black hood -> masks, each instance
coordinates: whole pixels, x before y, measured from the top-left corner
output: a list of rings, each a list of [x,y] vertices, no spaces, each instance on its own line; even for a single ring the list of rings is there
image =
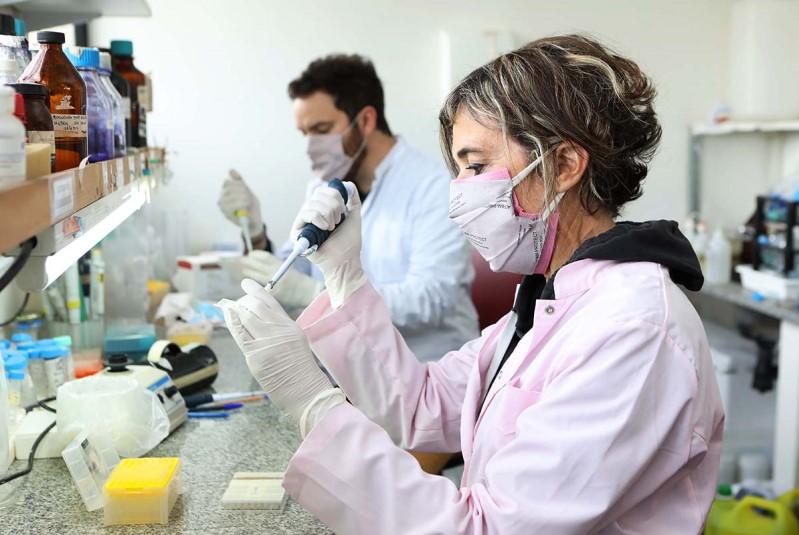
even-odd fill
[[[634,222],[618,222],[612,229],[586,241],[578,248],[566,264],[585,259],[602,260],[621,262],[651,262],[659,264],[667,268],[673,282],[693,291],[698,291],[702,287],[704,280],[700,265],[692,246],[685,236],[679,231],[677,222],[661,220],[638,223]],[[557,272],[548,281],[541,275],[528,275],[524,277],[513,308],[517,315],[517,335],[522,336],[531,329],[534,322],[534,314],[535,302],[539,299],[555,299],[554,282]]]
[[[638,223],[632,222],[618,223],[610,230],[583,243],[567,263],[571,263],[588,258],[596,260],[610,260],[620,262],[651,262],[659,264],[667,268],[674,283],[679,284],[692,291],[701,290],[704,280],[699,262],[691,244],[680,231],[676,222],[661,220]]]

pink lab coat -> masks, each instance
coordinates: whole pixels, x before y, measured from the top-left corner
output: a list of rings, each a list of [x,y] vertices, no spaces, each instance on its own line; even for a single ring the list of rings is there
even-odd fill
[[[376,291],[368,284],[356,291],[340,310],[332,311],[326,293],[316,300],[299,320],[316,353],[353,403],[333,407],[307,436],[288,466],[284,484],[291,496],[339,534],[600,534],[685,535],[699,533],[714,496],[719,462],[724,415],[702,322],[681,290],[672,282],[666,269],[654,263],[618,263],[586,259],[563,267],[554,281],[556,300],[536,302],[535,325],[517,345],[481,406],[485,377],[507,316],[476,339],[436,363],[419,364],[392,326],[390,316]],[[460,488],[444,477],[424,474],[413,457],[400,448],[431,452],[463,452],[465,470]]]

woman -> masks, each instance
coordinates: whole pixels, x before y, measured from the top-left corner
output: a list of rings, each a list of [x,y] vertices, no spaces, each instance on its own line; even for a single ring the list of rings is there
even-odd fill
[[[225,307],[226,320],[254,375],[276,404],[298,422],[305,439],[289,465],[284,484],[293,497],[338,533],[404,533],[682,534],[699,533],[714,495],[723,423],[723,412],[701,321],[676,283],[696,291],[703,279],[691,246],[672,222],[614,223],[623,205],[637,198],[662,132],[652,105],[656,90],[636,64],[581,35],[539,39],[472,72],[449,96],[440,115],[442,144],[456,178],[452,183],[450,215],[495,270],[526,274],[512,312],[478,338],[433,364],[419,364],[391,325],[389,314],[360,268],[360,200],[351,198],[347,219],[311,258],[325,275],[327,291],[293,324],[264,289],[247,279],[242,285],[248,295]],[[425,474],[403,448],[420,451],[464,453],[465,469],[460,489],[444,478]],[[345,211],[341,198],[331,188],[320,188],[294,221],[295,232],[308,221],[330,229]],[[341,388],[334,388],[314,362],[315,353]]]

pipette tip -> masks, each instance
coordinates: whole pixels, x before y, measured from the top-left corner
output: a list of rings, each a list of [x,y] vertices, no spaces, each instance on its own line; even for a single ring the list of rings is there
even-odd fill
[[[271,290],[273,289],[275,285],[275,281],[269,281],[266,286],[266,289]]]

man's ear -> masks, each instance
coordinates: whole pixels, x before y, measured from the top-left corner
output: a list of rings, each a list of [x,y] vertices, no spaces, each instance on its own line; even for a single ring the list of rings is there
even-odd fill
[[[358,119],[360,129],[364,136],[368,136],[377,129],[377,110],[372,106],[366,106],[361,112],[360,116]]]

